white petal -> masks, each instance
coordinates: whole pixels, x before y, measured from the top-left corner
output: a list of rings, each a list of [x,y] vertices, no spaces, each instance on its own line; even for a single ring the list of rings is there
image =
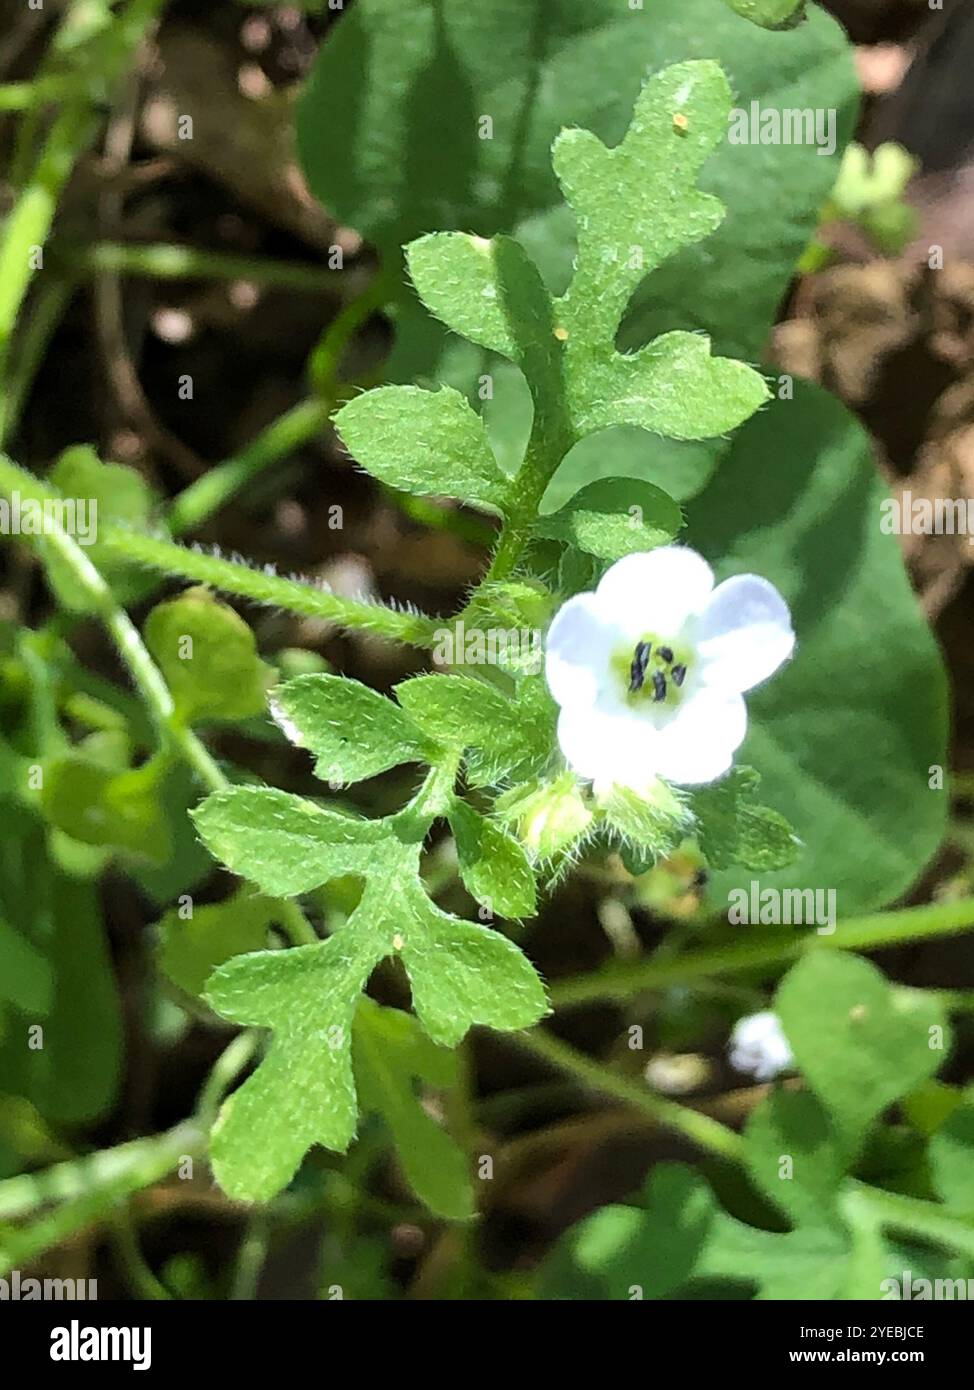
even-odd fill
[[[570,599],[559,609],[547,633],[545,671],[547,684],[558,705],[588,707],[594,703],[601,688],[610,678],[610,660],[613,649],[619,640],[619,633],[611,624],[603,621],[601,606],[593,593],[584,593]]]
[[[792,654],[795,641],[788,606],[776,588],[766,580],[754,575],[742,575],[727,580],[717,587],[705,608],[696,632],[696,644],[700,679],[728,691],[743,692],[765,680]]]
[[[675,639],[689,618],[704,609],[713,588],[713,574],[708,564],[697,552],[682,546],[666,546],[650,551],[627,556],[617,562],[606,572],[596,591],[599,604],[626,635],[635,641],[645,632],[655,632],[661,639]]]
[[[660,736],[651,724],[625,711],[610,712],[596,705],[588,709],[563,709],[558,719],[557,736],[561,750],[569,764],[580,777],[606,783],[617,782],[643,784],[654,775],[656,754]]]
[[[656,756],[658,774],[667,780],[683,785],[707,783],[723,775],[731,766],[734,754],[746,735],[747,713],[743,698],[737,693],[708,689],[705,685],[683,703],[673,719],[660,730]]]

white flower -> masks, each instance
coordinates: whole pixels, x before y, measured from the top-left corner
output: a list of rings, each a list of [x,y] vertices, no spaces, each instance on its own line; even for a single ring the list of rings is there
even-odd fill
[[[790,1046],[784,1035],[778,1015],[771,1011],[765,1011],[739,1019],[731,1034],[728,1051],[730,1063],[737,1071],[751,1075],[758,1081],[768,1081],[792,1066],[794,1059]]]
[[[546,679],[560,710],[557,739],[568,763],[579,776],[596,782],[596,792],[616,782],[642,792],[658,777],[679,784],[708,783],[727,772],[746,733],[747,713],[742,693],[768,678],[793,652],[794,638],[788,607],[772,583],[753,575],[736,576],[714,588],[714,575],[705,560],[690,548],[670,546],[625,557],[610,567],[595,590],[569,599],[556,614],[546,640]]]

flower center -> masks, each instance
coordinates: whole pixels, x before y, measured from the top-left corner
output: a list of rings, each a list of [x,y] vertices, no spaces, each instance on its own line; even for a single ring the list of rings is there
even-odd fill
[[[679,703],[691,663],[691,655],[682,645],[677,646],[652,634],[646,634],[633,647],[619,648],[612,658],[613,671],[624,686],[627,704],[639,706],[646,705],[662,707],[673,707]]]

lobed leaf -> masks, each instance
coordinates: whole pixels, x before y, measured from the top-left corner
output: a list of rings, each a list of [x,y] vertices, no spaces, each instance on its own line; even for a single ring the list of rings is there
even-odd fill
[[[316,673],[297,677],[272,692],[271,709],[275,719],[293,743],[308,750],[316,757],[315,774],[324,780],[348,783],[367,778],[407,761],[431,761],[434,746],[429,738],[424,737],[401,707],[361,683],[330,674]]]
[[[460,393],[447,386],[433,392],[410,386],[382,386],[352,399],[337,412],[334,423],[346,448],[369,473],[388,485],[412,494],[452,496],[493,511],[502,511],[508,484],[490,447],[483,422]]]
[[[326,810],[312,802],[273,788],[235,787],[210,794],[192,814],[198,831],[210,853],[270,896],[291,896],[306,892],[339,875],[363,872],[368,866],[373,848],[385,835],[381,823],[361,820]]]
[[[777,812],[754,803],[753,799],[761,778],[752,768],[737,766],[722,779],[692,792],[691,803],[696,825],[695,832],[701,851],[712,869],[725,869],[736,864],[758,872],[783,868],[795,860],[802,847],[786,821]]]

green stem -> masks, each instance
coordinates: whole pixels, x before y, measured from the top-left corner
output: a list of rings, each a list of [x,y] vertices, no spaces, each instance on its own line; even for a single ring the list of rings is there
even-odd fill
[[[197,1102],[196,1113],[200,1123],[208,1129],[214,1121],[224,1097],[232,1084],[255,1056],[259,1045],[259,1034],[248,1030],[237,1034],[224,1050],[213,1066],[201,1091]]]
[[[299,403],[277,419],[238,454],[210,469],[187,487],[175,498],[167,518],[167,528],[174,537],[195,529],[271,465],[304,445],[323,431],[327,424],[330,412],[330,402],[312,398]]]
[[[551,477],[564,452],[561,447],[551,450],[544,442],[533,438],[527,450],[523,464],[515,480],[506,510],[506,520],[484,582],[502,581],[512,574],[528,541],[537,518],[538,508]]]
[[[80,79],[76,77],[49,77],[36,77],[30,81],[15,82],[0,85],[0,112],[4,113],[25,111],[54,102],[61,102],[69,98],[79,96],[83,90]]]
[[[159,1279],[149,1265],[142,1250],[136,1225],[130,1209],[127,1205],[114,1222],[114,1245],[121,1265],[132,1289],[142,1301],[167,1301],[172,1299],[172,1294]]]
[[[0,412],[0,446],[11,438],[19,425],[22,413],[37,374],[55,332],[72,298],[76,287],[73,281],[61,279],[45,280],[40,285],[31,311],[14,341]]]
[[[100,119],[84,105],[70,105],[58,116],[51,128],[32,178],[18,200],[5,225],[0,246],[0,368],[4,362],[14,326],[33,275],[43,262],[43,248],[48,236],[59,197],[77,158],[95,136]]]
[[[286,288],[311,292],[332,292],[345,287],[342,273],[324,266],[205,250],[173,244],[99,242],[86,246],[75,246],[58,241],[52,245],[51,258],[74,273],[95,274],[108,273],[164,280],[247,280],[263,286]]]
[[[552,986],[552,1000],[556,1008],[567,1008],[597,1000],[626,1000],[646,990],[685,983],[698,978],[750,970],[774,969],[814,950],[869,950],[929,938],[956,934],[974,926],[974,897],[952,903],[932,905],[870,915],[840,923],[835,933],[826,936],[810,933],[693,952],[663,960],[652,959],[633,965],[614,965],[591,975],[566,979]]]
[[[90,146],[101,124],[101,116],[84,96],[66,103],[51,125],[35,167],[6,222],[0,242],[0,381],[6,376],[6,362],[13,330],[33,275],[41,267],[44,246],[48,238],[59,198],[79,156]],[[162,8],[166,0],[132,0],[126,9],[116,16],[102,46],[100,77],[111,84],[122,70]],[[0,438],[5,433],[0,417]]]
[[[312,584],[286,578],[164,540],[113,526],[100,527],[99,545],[106,553],[172,576],[178,576],[262,604],[282,608],[299,615],[322,618],[343,629],[358,631],[423,648],[433,647],[441,626],[436,620],[416,613],[399,611],[362,599],[348,599]]]
[[[129,1196],[162,1180],[184,1157],[199,1158],[206,1150],[206,1133],[196,1120],[189,1120],[164,1133],[57,1165],[45,1171],[0,1181],[0,1222],[27,1215],[50,1203],[58,1204],[25,1226],[0,1229],[0,1277],[12,1269],[25,1266],[51,1248],[101,1219]]]
[[[367,600],[345,598],[313,584],[285,578],[169,541],[109,524],[99,525],[98,552],[265,604],[303,615],[325,619],[343,629],[360,631],[423,648],[433,647],[441,626],[437,620],[417,613],[395,610]],[[0,453],[0,495],[18,493],[40,505],[57,503],[59,493]],[[56,507],[50,506],[60,538],[56,547],[72,555],[72,564],[84,576],[83,585],[93,585],[89,598],[106,614],[117,611],[112,593],[80,547],[56,524]],[[164,698],[141,654],[130,639],[135,630],[125,616],[113,620],[112,629],[123,648],[136,662],[138,680],[153,708],[161,712],[161,702],[170,703],[167,690]],[[173,730],[182,742],[183,731]],[[171,719],[171,709],[162,722]]]
[[[327,400],[333,397],[339,376],[342,358],[346,345],[361,325],[373,314],[394,299],[399,291],[399,282],[388,270],[377,273],[364,291],[346,305],[327,326],[310,355],[308,365],[310,379],[315,392]]]
[[[610,1070],[607,1066],[588,1057],[539,1027],[531,1031],[512,1034],[511,1039],[516,1046],[575,1078],[588,1088],[621,1101],[644,1114],[662,1127],[681,1135],[698,1147],[721,1158],[736,1162],[742,1162],[743,1142],[736,1133],[705,1114],[658,1095]]]
[[[271,1226],[266,1210],[257,1210],[248,1219],[243,1239],[237,1254],[229,1297],[231,1301],[253,1301],[256,1296],[259,1279],[270,1248]]]

